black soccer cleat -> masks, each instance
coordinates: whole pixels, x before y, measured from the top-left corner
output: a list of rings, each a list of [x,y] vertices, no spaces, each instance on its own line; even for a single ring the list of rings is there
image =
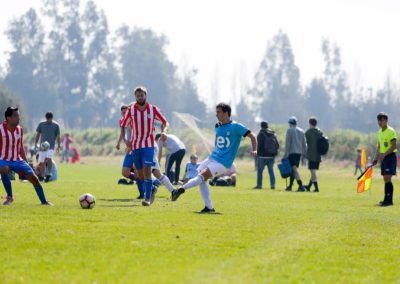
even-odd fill
[[[210,209],[205,206],[199,213],[215,213],[216,212],[214,208]]]
[[[50,181],[51,176],[49,175],[48,174],[45,178],[44,182],[47,183]]]
[[[172,201],[176,201],[180,195],[184,193],[185,191],[185,189],[181,187],[182,188],[180,188],[176,190],[176,189],[171,192],[171,199]]]
[[[287,186],[289,187],[286,187],[285,191],[292,191],[292,187],[291,186]]]
[[[393,202],[387,201],[380,201],[377,205],[381,207],[393,206]]]

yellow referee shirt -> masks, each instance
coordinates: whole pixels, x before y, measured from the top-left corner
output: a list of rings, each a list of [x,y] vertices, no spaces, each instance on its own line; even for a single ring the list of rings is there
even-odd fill
[[[397,134],[395,130],[392,127],[388,126],[387,127],[383,132],[381,128],[378,132],[378,137],[379,149],[381,154],[385,153],[390,149],[391,145],[391,141],[397,139]],[[397,152],[396,148],[393,152]]]

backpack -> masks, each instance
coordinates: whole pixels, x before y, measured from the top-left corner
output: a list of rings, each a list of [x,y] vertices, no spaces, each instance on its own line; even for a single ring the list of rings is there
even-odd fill
[[[283,159],[282,159],[281,163],[278,164],[278,168],[280,172],[282,178],[286,178],[290,177],[292,169],[290,164],[289,159],[285,158]]]
[[[326,155],[328,153],[329,147],[329,140],[327,136],[321,135],[321,136],[318,141],[317,148],[319,155]]]
[[[277,155],[278,153],[279,148],[279,144],[275,135],[272,133],[267,132],[265,135],[264,148],[264,149],[266,156],[270,156],[273,157]]]

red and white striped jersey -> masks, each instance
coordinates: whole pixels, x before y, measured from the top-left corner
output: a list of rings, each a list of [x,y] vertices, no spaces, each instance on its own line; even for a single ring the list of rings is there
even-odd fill
[[[121,122],[120,127],[126,127],[128,122],[132,121],[131,134],[132,132],[131,140],[132,146],[132,150],[143,148],[154,147],[155,142],[154,140],[155,124],[155,120],[161,121],[160,122],[165,125],[167,122],[165,118],[157,107],[146,102],[146,106],[143,111],[140,111],[136,102],[133,106],[130,106],[126,112],[124,117]]]
[[[10,131],[7,127],[6,122],[0,123],[0,160],[7,161],[15,161],[22,160],[20,153],[23,141],[23,130],[21,126],[17,126],[14,131]]]

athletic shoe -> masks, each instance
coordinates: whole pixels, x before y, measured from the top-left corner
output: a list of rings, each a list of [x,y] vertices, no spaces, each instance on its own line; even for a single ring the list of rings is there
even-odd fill
[[[291,186],[287,186],[289,187],[286,187],[285,191],[292,191],[292,187]]]
[[[262,189],[262,187],[256,186],[254,187],[252,188],[254,189]]]
[[[152,193],[150,201],[151,204],[154,202],[155,198],[156,195],[158,190],[157,187],[154,187],[152,191]]]
[[[316,189],[312,192],[320,192],[318,191],[320,190]]]
[[[54,206],[54,204],[50,203],[52,202],[47,201],[46,202],[41,204],[41,205],[46,206]]]
[[[46,183],[48,183],[50,181],[51,175],[47,175],[44,181]]]
[[[305,187],[304,185],[304,189],[308,192],[310,192],[310,186],[306,185]]]
[[[215,213],[216,212],[214,208],[210,209],[206,207],[205,207],[198,213]]]
[[[376,204],[381,207],[393,206],[393,202],[385,201],[381,201],[380,203],[379,201],[379,204]]]
[[[275,186],[271,186],[271,190],[274,190],[275,188]]]
[[[303,186],[299,186],[297,192],[305,192],[305,188]]]
[[[150,206],[151,204],[151,200],[145,199],[147,200],[142,201],[142,205],[145,206]]]
[[[11,196],[7,196],[5,201],[4,201],[3,205],[10,205],[13,201],[13,197]]]
[[[184,193],[185,191],[185,189],[184,188],[181,188],[177,189],[176,191],[176,189],[171,192],[171,199],[172,201],[176,201],[180,195]]]
[[[144,199],[144,195],[139,195],[136,199],[141,200],[139,199]]]

